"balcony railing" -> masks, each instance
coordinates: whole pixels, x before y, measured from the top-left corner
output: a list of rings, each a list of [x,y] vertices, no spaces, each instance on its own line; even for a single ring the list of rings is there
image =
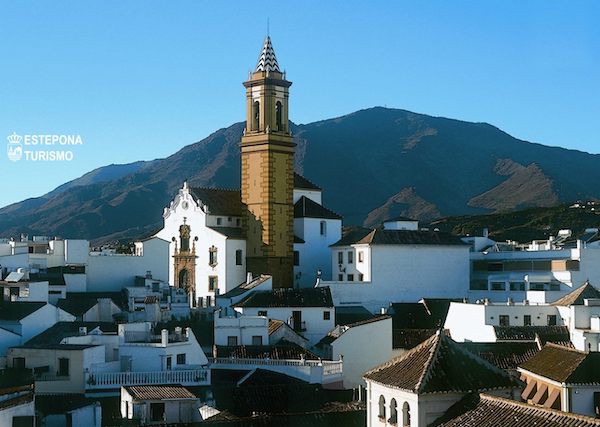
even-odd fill
[[[210,370],[202,368],[201,369],[179,370],[144,372],[91,372],[86,374],[86,389],[113,389],[122,386],[144,385],[167,384],[178,384],[190,386],[210,385]]]
[[[142,331],[126,331],[124,334],[124,339],[126,343],[161,343],[162,338],[160,334],[152,334],[148,332]],[[184,333],[179,334],[168,334],[168,343],[179,342],[183,342],[188,341],[188,337]]]

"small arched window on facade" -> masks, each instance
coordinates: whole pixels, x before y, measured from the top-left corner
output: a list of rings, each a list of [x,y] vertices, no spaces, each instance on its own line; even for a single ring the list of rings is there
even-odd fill
[[[386,414],[386,406],[385,399],[383,395],[380,395],[379,402],[379,418],[385,420]]]
[[[411,423],[410,407],[408,403],[409,402],[404,402],[403,407],[403,427],[410,427]]]
[[[392,424],[396,425],[397,423],[397,403],[395,399],[392,399],[390,403],[390,414],[389,423]]]
[[[278,102],[277,100],[275,108],[276,118],[276,130],[279,131],[284,131],[283,124],[283,117],[282,104],[279,100]]]
[[[256,100],[253,104],[252,115],[252,123],[251,130],[253,131],[257,131],[259,130],[260,110],[260,102]]]

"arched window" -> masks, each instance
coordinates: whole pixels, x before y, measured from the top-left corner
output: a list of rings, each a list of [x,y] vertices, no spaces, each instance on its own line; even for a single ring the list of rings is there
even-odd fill
[[[409,402],[404,402],[403,407],[403,427],[410,427],[411,423],[410,407],[408,403]]]
[[[277,101],[276,104],[275,108],[276,116],[276,130],[278,131],[282,131],[284,130],[283,125],[283,118],[282,105],[280,101]]]
[[[255,101],[253,104],[252,117],[252,125],[251,130],[255,131],[259,130],[260,112],[260,105],[259,101]]]
[[[390,403],[390,418],[388,421],[392,424],[397,424],[397,403],[395,399],[392,399]]]
[[[379,418],[384,419],[385,419],[386,416],[386,412],[385,399],[383,395],[380,395],[379,402]]]

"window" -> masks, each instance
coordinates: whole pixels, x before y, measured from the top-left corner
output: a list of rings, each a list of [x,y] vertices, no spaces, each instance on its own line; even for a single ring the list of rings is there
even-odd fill
[[[160,402],[162,403],[150,403],[150,410],[151,420],[154,421],[164,421],[165,409],[165,403]]]
[[[379,402],[379,417],[380,419],[385,420],[386,414],[385,399],[383,395],[380,395]]]
[[[26,359],[23,357],[17,357],[13,358],[13,368],[16,369],[24,369],[26,365]]]
[[[259,310],[257,314],[258,316],[262,316],[267,317],[267,311],[265,310]]]
[[[237,227],[241,226],[241,220],[242,219],[238,218],[236,220],[236,226],[239,226]]]
[[[180,353],[182,354],[177,354],[176,359],[177,365],[185,365],[186,363],[186,354],[184,353]]]
[[[300,256],[299,251],[294,251],[293,254],[293,265],[295,266],[299,266],[300,262]]]
[[[487,281],[483,280],[472,280],[470,283],[470,290],[488,290],[488,285]]]
[[[231,222],[232,221],[232,217],[228,217],[227,220],[229,222]]]
[[[513,291],[525,291],[525,283],[523,282],[510,282],[510,290]]]
[[[255,101],[253,104],[252,115],[252,123],[251,130],[253,131],[257,131],[259,130],[260,110],[260,105],[259,101]]]
[[[354,281],[354,274],[348,274],[347,277],[347,281]]]
[[[363,282],[364,280],[364,275],[361,273],[359,273],[358,276],[358,281]]]
[[[358,254],[358,262],[360,263],[364,262],[364,253],[363,251],[359,251]]]
[[[342,264],[344,263],[343,256],[343,252],[339,251],[341,252],[338,252],[338,264]]]
[[[347,254],[348,264],[353,264],[353,257],[354,259],[353,255],[354,255],[353,251],[348,251]]]
[[[171,370],[172,368],[172,356],[167,356],[166,359],[166,370]]]
[[[491,290],[494,291],[505,291],[505,282],[491,282]]]
[[[510,326],[510,316],[508,315],[499,315],[499,325],[502,326]]]
[[[339,273],[341,274],[338,274],[338,281],[343,281],[343,274]]]
[[[218,217],[216,221],[218,226],[222,225],[222,218]]]
[[[547,318],[547,325],[550,326],[556,326],[557,324],[557,316],[555,315],[548,315]]]
[[[526,326],[531,326],[531,315],[524,315],[523,320],[523,325]]]
[[[331,318],[331,312],[329,311],[324,311],[323,314],[323,320],[330,320]]]
[[[230,346],[237,346],[237,336],[228,336],[227,341],[227,345]]]
[[[258,335],[259,336],[252,336],[252,345],[256,346],[260,346],[263,344],[262,340],[262,336]]]
[[[392,399],[390,403],[390,416],[389,420],[388,420],[390,424],[397,424],[397,404],[395,399]]]
[[[59,366],[57,375],[60,376],[69,376],[69,359],[67,358],[58,358]]]
[[[243,265],[242,259],[243,257],[243,253],[241,249],[237,249],[235,254],[236,260],[236,265],[240,266]]]
[[[320,221],[320,235],[326,235],[326,221]]]
[[[410,407],[408,403],[409,402],[404,402],[403,407],[403,426],[406,427],[410,427],[411,423]]]
[[[209,291],[213,291],[214,293],[218,287],[218,276],[209,276],[208,279]]]
[[[209,264],[211,267],[215,267],[217,264],[217,248],[214,246],[212,246],[209,250]]]
[[[283,114],[282,109],[283,109],[282,105],[280,101],[277,101],[275,106],[276,126],[276,130],[278,131],[282,131],[284,130],[283,125],[283,117],[282,119]]]

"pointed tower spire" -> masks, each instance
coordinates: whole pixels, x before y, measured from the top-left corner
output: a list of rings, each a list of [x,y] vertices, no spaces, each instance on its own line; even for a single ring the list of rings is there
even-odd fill
[[[255,72],[265,71],[268,72],[281,72],[275,54],[270,37],[271,36],[267,36],[264,43],[262,51],[259,58]]]

